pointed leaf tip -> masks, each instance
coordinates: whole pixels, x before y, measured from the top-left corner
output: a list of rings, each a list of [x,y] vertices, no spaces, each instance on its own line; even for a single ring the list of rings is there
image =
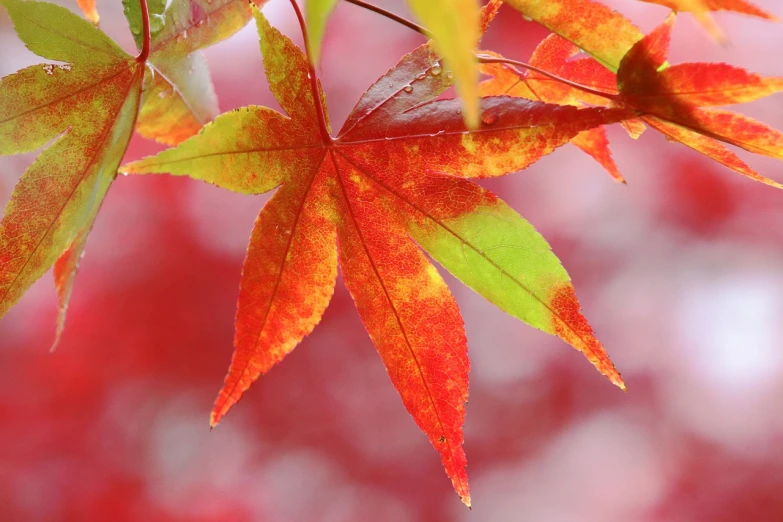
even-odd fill
[[[594,366],[614,384],[625,392],[626,386],[619,372],[617,371],[599,340],[595,336],[593,330],[581,312],[581,307],[576,297],[573,285],[568,283],[556,289],[550,302],[550,306],[553,312],[553,325],[556,335],[583,353]]]

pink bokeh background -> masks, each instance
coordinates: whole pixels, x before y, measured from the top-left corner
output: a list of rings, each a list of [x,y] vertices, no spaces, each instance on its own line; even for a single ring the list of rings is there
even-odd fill
[[[507,316],[447,275],[466,320],[472,366],[465,444],[475,507],[467,511],[453,492],[436,453],[403,408],[341,282],[320,326],[280,365],[260,380],[216,430],[208,430],[208,414],[231,358],[235,305],[241,265],[253,221],[268,196],[241,196],[187,179],[164,176],[120,177],[110,191],[88,245],[61,345],[50,355],[56,309],[51,276],[44,277],[0,323],[0,520],[5,521],[457,521],[594,522],[781,521],[783,512],[783,196],[774,189],[749,181],[650,131],[637,142],[612,127],[613,151],[629,185],[619,185],[578,149],[568,145],[521,173],[486,182],[544,233],[574,279],[585,312],[629,385],[627,394],[616,390],[568,346]],[[336,129],[365,88],[423,39],[414,33],[372,13],[341,2],[329,25],[320,71]],[[738,15],[718,14],[716,18],[732,40],[728,47],[715,45],[689,15],[679,17],[670,61],[726,61],[766,75],[783,75],[783,30],[777,25]],[[278,108],[266,85],[253,25],[207,52],[223,111],[253,103]],[[546,32],[505,6],[485,39],[485,46],[524,61]],[[4,13],[0,15],[0,76],[41,60],[23,48]],[[665,8],[630,0],[609,2],[648,32],[666,17]],[[134,48],[118,2],[98,1],[103,29],[129,50]],[[15,182],[35,155],[0,158],[0,202],[6,203]],[[780,95],[742,107],[742,112],[783,129],[783,99]],[[301,42],[289,3],[272,0],[263,10],[282,32]],[[783,182],[783,163],[739,154],[763,174]],[[126,160],[156,152],[160,147],[135,136]],[[777,0],[757,0],[757,5],[783,17]],[[376,2],[399,13],[406,13],[403,1]]]

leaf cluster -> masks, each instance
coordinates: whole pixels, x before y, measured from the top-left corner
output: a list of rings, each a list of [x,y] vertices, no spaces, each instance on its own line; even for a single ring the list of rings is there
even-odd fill
[[[267,22],[258,5],[231,0],[124,0],[125,15],[140,54],[130,56],[98,28],[94,2],[79,0],[89,22],[53,4],[22,0],[0,0],[26,47],[51,63],[28,67],[0,80],[0,154],[9,155],[44,149],[19,180],[0,224],[0,316],[4,315],[43,274],[52,267],[60,303],[56,341],[60,336],[79,261],[102,203],[117,173],[186,176],[246,195],[277,191],[260,212],[251,235],[240,282],[233,361],[210,418],[214,427],[258,377],[271,369],[317,326],[332,296],[338,270],[405,406],[436,449],[458,495],[470,506],[462,429],[468,392],[467,340],[457,303],[430,258],[505,312],[572,345],[619,388],[626,386],[583,314],[570,278],[544,238],[519,213],[473,180],[515,173],[570,142],[595,159],[616,181],[626,181],[611,155],[605,125],[621,124],[634,139],[651,128],[749,178],[782,189],[780,184],[756,172],[725,145],[783,160],[783,133],[742,115],[719,107],[752,101],[783,90],[783,78],[768,78],[722,63],[667,63],[674,12],[647,36],[622,15],[593,0],[491,0],[482,8],[473,0],[407,0],[420,25],[359,0],[345,0],[377,12],[432,38],[406,55],[363,94],[338,132],[332,133],[326,101],[315,70],[327,21],[337,0],[308,0],[304,13],[291,1],[305,36],[305,53]],[[267,81],[283,112],[256,105],[220,114],[202,49],[229,37],[255,18]],[[478,48],[479,41],[503,3],[551,30],[526,63]],[[693,13],[715,39],[725,38],[709,13],[725,9],[770,20],[774,18],[744,0],[647,0],[676,10]],[[121,166],[133,132],[172,147],[154,156]],[[445,96],[453,88],[459,98]]]

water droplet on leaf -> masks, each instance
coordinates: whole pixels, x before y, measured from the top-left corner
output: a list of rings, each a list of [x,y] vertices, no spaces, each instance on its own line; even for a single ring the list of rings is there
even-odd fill
[[[414,88],[410,85],[406,85],[403,87],[403,91],[407,93],[412,93],[413,89]]]
[[[430,73],[434,76],[439,76],[442,71],[442,67],[438,64],[434,64],[430,70]]]
[[[487,125],[491,125],[495,123],[497,120],[497,115],[493,113],[487,112],[485,112],[482,116],[482,122]]]

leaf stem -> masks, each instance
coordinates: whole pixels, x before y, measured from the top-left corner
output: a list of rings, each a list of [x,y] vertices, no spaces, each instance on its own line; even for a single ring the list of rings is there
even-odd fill
[[[486,55],[476,54],[477,58],[480,63],[500,63],[508,65],[517,66],[532,71],[569,86],[585,92],[611,100],[616,101],[618,97],[614,94],[605,92],[588,87],[566,79],[544,70],[523,62],[502,58],[498,58]],[[431,39],[431,33],[425,28],[413,22],[379,7],[368,3],[362,0],[345,0],[348,2],[381,15],[415,31]],[[523,75],[515,70],[518,74]]]
[[[431,33],[425,28],[413,22],[391,12],[380,7],[368,3],[361,0],[345,0],[348,2],[381,15],[392,20],[421,34],[428,38],[432,38]]]
[[[476,54],[479,63],[497,63],[521,67],[541,75],[579,90],[613,101],[618,101],[618,96],[615,94],[595,89],[561,77],[557,75],[524,62],[504,58],[500,58],[488,55]],[[521,75],[523,74],[512,68],[517,74]]]
[[[143,29],[143,42],[141,51],[136,60],[139,63],[145,63],[149,57],[151,45],[151,30],[149,9],[147,0],[139,0],[141,9]]]
[[[302,13],[296,1],[297,0],[290,0],[292,6],[296,14],[304,40],[305,49],[307,57],[312,94],[314,99],[315,107],[319,122],[320,129],[324,143],[331,144],[334,140],[330,134],[328,128],[326,121],[325,111],[320,94],[319,84],[316,70],[313,63],[306,24]]]

